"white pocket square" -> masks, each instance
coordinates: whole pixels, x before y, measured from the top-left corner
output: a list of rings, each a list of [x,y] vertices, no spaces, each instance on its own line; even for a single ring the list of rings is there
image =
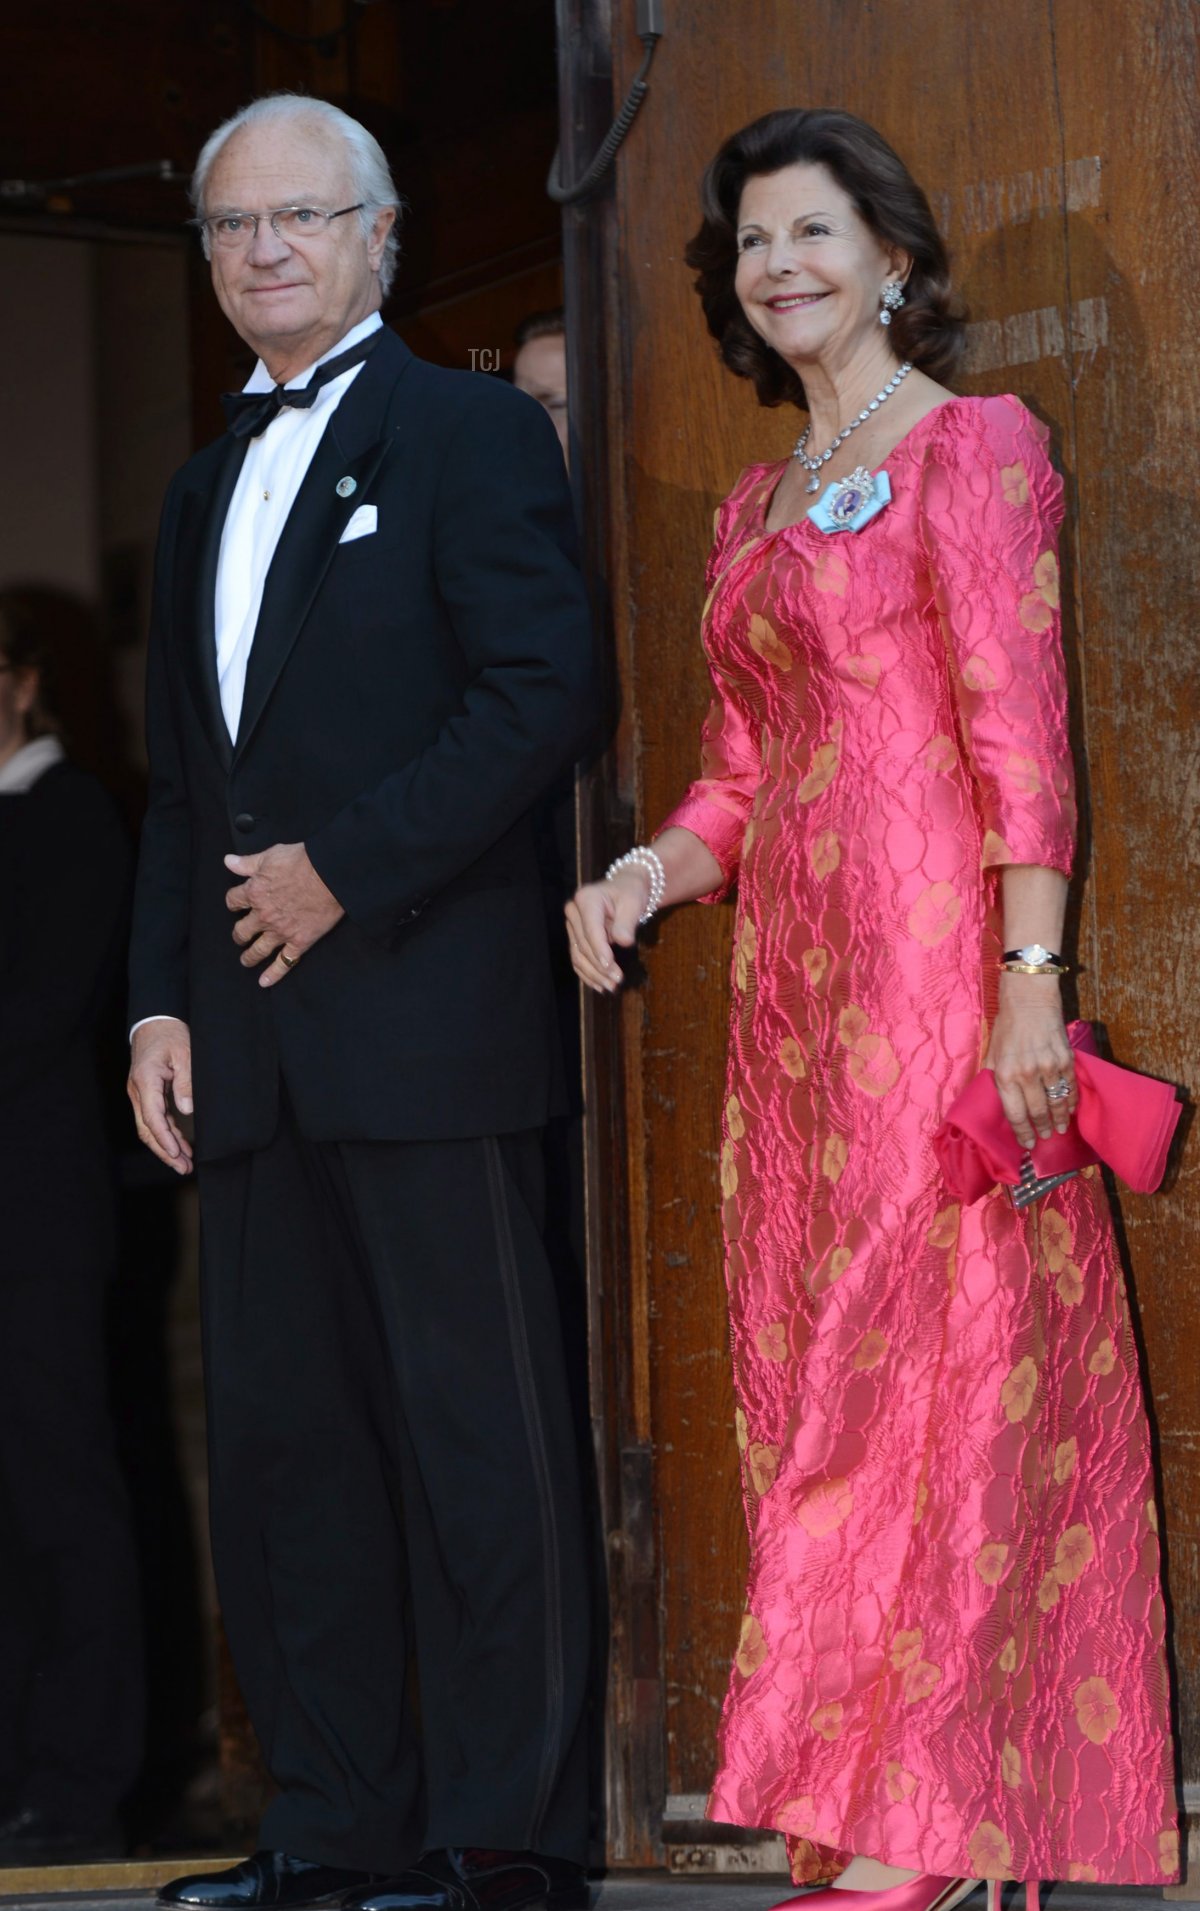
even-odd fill
[[[341,543],[349,542],[376,532],[378,515],[377,507],[370,505],[362,505],[355,510],[349,519],[339,541]]]

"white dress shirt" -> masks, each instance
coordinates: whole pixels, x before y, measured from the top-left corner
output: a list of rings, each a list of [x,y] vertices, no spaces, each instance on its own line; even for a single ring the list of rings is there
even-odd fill
[[[247,669],[267,576],[282,530],[331,416],[362,366],[352,367],[323,387],[309,409],[283,408],[261,436],[251,439],[224,524],[217,571],[215,609],[218,681],[223,712],[231,740],[237,737]],[[318,366],[354,346],[383,324],[377,311],[354,327],[314,364],[286,383],[289,388],[305,388]],[[245,387],[245,392],[270,392],[276,383],[260,359]]]
[[[64,757],[64,751],[58,737],[46,734],[22,746],[0,766],[0,794],[26,794],[47,770]]]
[[[215,598],[217,669],[222,709],[231,739],[237,739],[247,667],[257,625],[267,574],[285,523],[331,416],[362,366],[355,365],[320,389],[310,409],[283,408],[259,438],[251,438],[225,521],[218,562]],[[352,347],[383,324],[378,311],[356,325],[324,355],[286,384],[290,387],[306,387],[318,366]],[[269,392],[276,384],[261,359],[243,389],[247,392]],[[174,1017],[156,1016],[143,1017],[130,1029],[130,1037],[147,1022]]]

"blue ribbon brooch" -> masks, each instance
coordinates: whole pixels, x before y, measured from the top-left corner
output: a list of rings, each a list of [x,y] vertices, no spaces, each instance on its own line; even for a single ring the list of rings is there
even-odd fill
[[[859,531],[891,501],[891,490],[887,471],[882,469],[873,474],[863,467],[859,467],[848,477],[831,483],[821,497],[807,512],[807,516],[822,532]]]

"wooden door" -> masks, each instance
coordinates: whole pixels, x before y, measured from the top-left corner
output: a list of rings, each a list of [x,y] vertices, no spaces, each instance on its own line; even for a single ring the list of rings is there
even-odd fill
[[[1106,1025],[1116,1057],[1181,1083],[1200,1077],[1200,747],[1193,507],[1200,472],[1194,343],[1200,248],[1190,184],[1197,162],[1195,14],[1172,0],[1020,0],[985,8],[954,0],[668,0],[648,100],[622,151],[609,200],[568,218],[568,281],[581,485],[598,596],[609,622],[620,713],[613,747],[585,785],[580,838],[588,871],[654,828],[693,773],[707,685],[697,635],[712,510],[745,463],[783,455],[797,431],[795,412],[767,412],[717,364],[681,254],[698,221],[697,180],[721,138],[756,115],[783,105],[844,105],[880,127],[928,189],[948,235],[973,318],[965,392],[1016,391],[1049,425],[1067,484],[1065,624],[1085,822],[1083,872],[1074,896],[1080,1011]],[[594,1367],[614,1603],[610,1689],[609,1842],[614,1861],[661,1859],[663,1821],[687,1829],[710,1782],[714,1730],[741,1609],[745,1548],[732,1427],[716,1174],[731,910],[682,910],[644,936],[641,980],[616,1004],[587,1005]],[[1200,1781],[1200,1467],[1197,1462],[1198,1216],[1189,1161],[1168,1193],[1120,1199],[1159,1442],[1184,1777]],[[633,0],[598,9],[561,2],[565,128],[579,156],[600,127],[594,91],[609,62],[620,101],[640,57]],[[699,1836],[696,1862],[719,1862],[712,1836]]]

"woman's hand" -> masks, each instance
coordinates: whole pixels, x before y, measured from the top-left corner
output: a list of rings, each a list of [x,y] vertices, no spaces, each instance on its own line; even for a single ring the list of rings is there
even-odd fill
[[[636,941],[638,923],[650,900],[650,874],[645,868],[630,864],[610,878],[582,886],[564,907],[573,968],[585,984],[600,992],[615,992],[622,982],[621,970],[611,954],[612,946],[631,947]]]
[[[605,880],[584,885],[564,907],[573,967],[583,983],[599,992],[616,992],[624,978],[612,954],[612,946],[633,947],[639,923],[651,903],[652,889],[650,873],[644,865],[622,861]],[[657,900],[660,909],[710,895],[726,881],[722,867],[705,843],[685,826],[671,826],[654,838],[652,847],[665,877],[665,886]]]
[[[1073,1053],[1065,1029],[1058,978],[1001,973],[1000,1001],[985,1065],[992,1069],[1005,1113],[1022,1147],[1030,1151],[1037,1135],[1047,1140],[1053,1131],[1064,1133],[1078,1103]],[[1064,1081],[1069,1085],[1066,1096],[1049,1097],[1046,1092]]]

